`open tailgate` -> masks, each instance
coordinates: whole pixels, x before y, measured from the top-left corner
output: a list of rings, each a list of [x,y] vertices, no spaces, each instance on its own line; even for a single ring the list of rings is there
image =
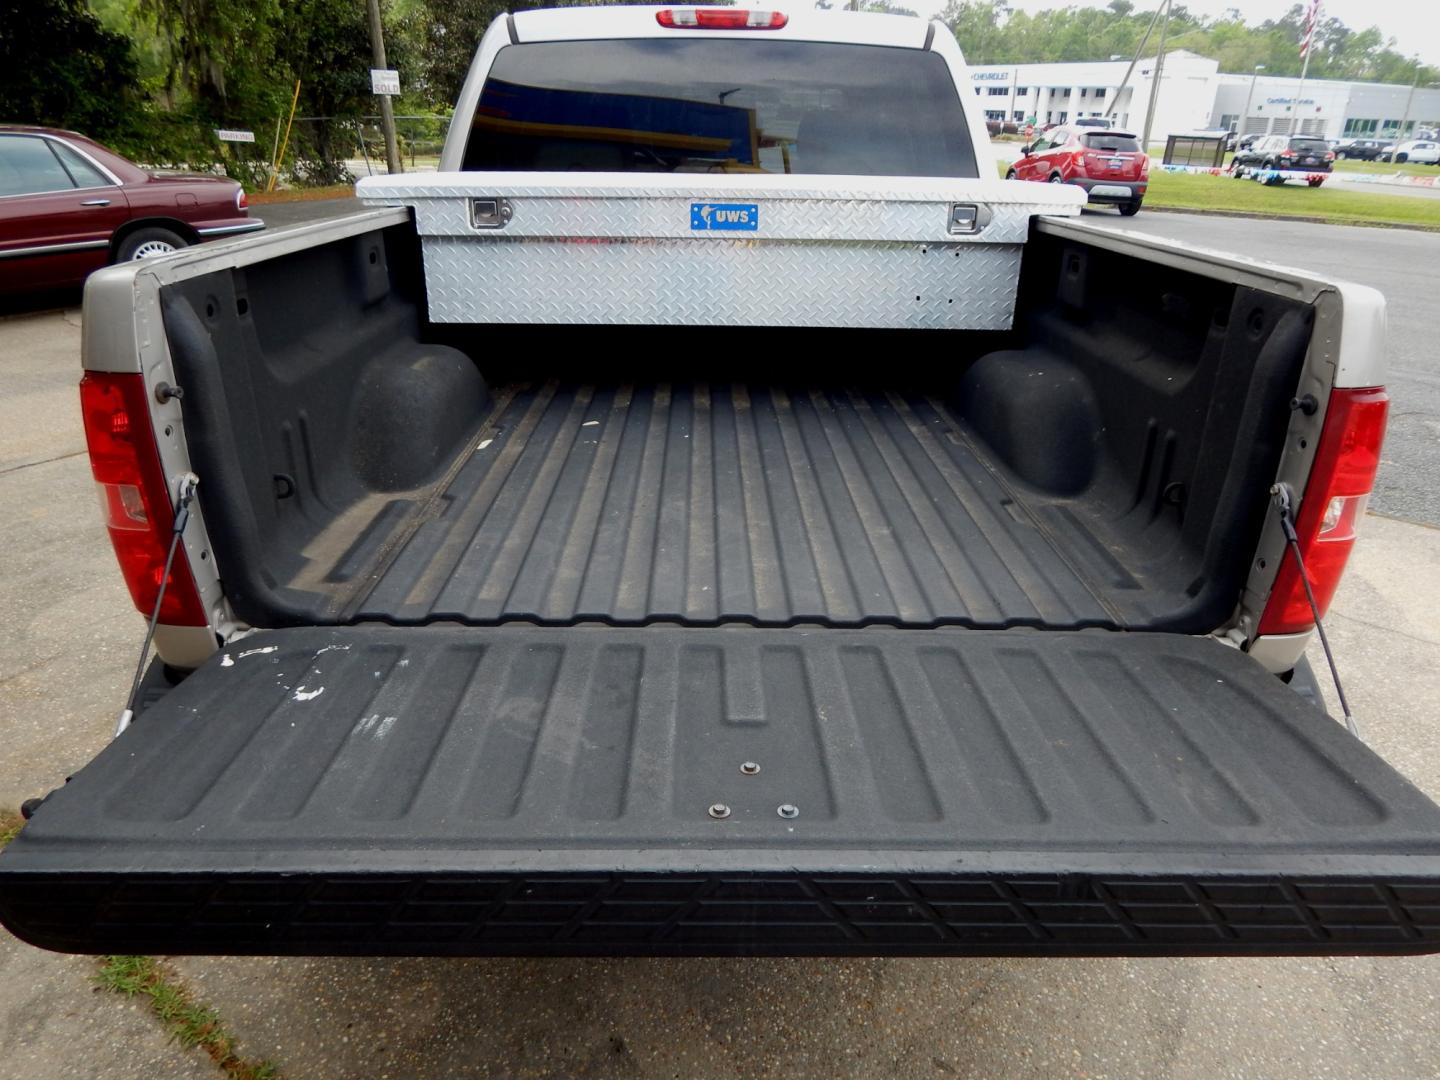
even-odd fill
[[[312,628],[259,633],[231,646],[140,715],[136,723],[44,804],[0,858],[0,919],[21,938],[53,949],[93,952],[524,954],[753,954],[1378,953],[1440,951],[1440,809],[1366,747],[1243,655],[1208,638],[1093,632],[508,627]]]

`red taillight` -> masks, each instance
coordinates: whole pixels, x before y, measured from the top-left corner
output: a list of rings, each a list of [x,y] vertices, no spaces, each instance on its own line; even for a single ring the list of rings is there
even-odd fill
[[[136,609],[148,617],[153,613],[175,520],[172,505],[149,420],[147,396],[142,375],[87,372],[80,384],[81,405],[93,477],[97,485],[103,519]],[[177,549],[158,622],[169,625],[205,626],[208,622],[183,546]]]
[[[1327,610],[1354,544],[1356,524],[1364,511],[1378,467],[1388,409],[1388,397],[1383,387],[1335,390],[1331,393],[1328,411],[1295,528],[1317,606],[1322,616]],[[1306,631],[1315,624],[1292,554],[1286,553],[1260,622],[1259,634],[1282,634]]]
[[[1328,162],[1333,162],[1336,158],[1335,152],[1327,151],[1325,155],[1325,160]]]
[[[780,29],[787,25],[789,16],[781,12],[730,8],[676,8],[659,10],[655,15],[659,25],[670,28],[707,29],[752,29],[759,30]]]
[[[248,207],[248,197],[243,187],[236,190],[235,203],[237,210],[246,210]]]

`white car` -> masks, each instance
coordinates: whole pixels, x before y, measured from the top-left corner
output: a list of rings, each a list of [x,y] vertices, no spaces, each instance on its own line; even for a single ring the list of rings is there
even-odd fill
[[[1399,163],[1408,162],[1435,165],[1440,165],[1440,141],[1428,140],[1411,140],[1388,146],[1380,153],[1379,160]]]

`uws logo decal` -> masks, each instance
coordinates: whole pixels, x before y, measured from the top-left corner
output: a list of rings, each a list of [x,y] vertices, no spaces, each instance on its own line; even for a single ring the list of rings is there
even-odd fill
[[[691,203],[691,231],[757,231],[759,221],[758,204],[714,203]]]

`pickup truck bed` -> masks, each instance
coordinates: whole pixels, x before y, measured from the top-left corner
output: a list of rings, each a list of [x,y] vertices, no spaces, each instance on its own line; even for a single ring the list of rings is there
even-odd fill
[[[1440,810],[1342,728],[1235,649],[1192,636],[1058,631],[363,627],[274,630],[236,642],[164,697],[47,804],[5,854],[0,917],[32,943],[83,951],[507,954],[807,954],[1418,952],[1440,948]]]
[[[1271,293],[1162,268],[1133,281],[1122,256],[1056,235],[1037,234],[1028,246],[1014,330],[957,337],[947,330],[427,325],[415,232],[397,226],[268,262],[264,276],[224,270],[176,283],[161,299],[175,373],[187,392],[186,442],[207,487],[205,508],[230,604],[254,627],[364,621],[719,626],[1100,627],[1208,633],[1231,615],[1260,532],[1312,326],[1309,308]],[[306,292],[327,297],[320,313],[288,302]]]
[[[184,552],[221,626],[161,626],[165,662],[198,645],[189,674],[155,665],[134,723],[42,806],[0,857],[0,921],[27,941],[80,952],[837,954],[1419,952],[1440,950],[1440,810],[1356,739],[1238,647],[1284,554],[1268,492],[1277,477],[1302,486],[1322,436],[1337,363],[1368,339],[1337,316],[1368,298],[1291,273],[1195,255],[1079,223],[1040,219],[1027,232],[1006,329],[932,329],[910,293],[885,299],[891,325],[553,324],[479,286],[471,291],[510,321],[437,321],[416,219],[392,208],[253,242],[105,272],[87,293],[87,364],[97,385],[129,385],[133,406],[91,408],[91,428],[153,440],[168,473],[200,476]],[[608,238],[505,240],[479,234],[465,256],[483,277],[492,253],[552,242],[623,261],[631,310],[693,298],[664,272],[678,254],[766,251],[721,238],[606,255]],[[921,238],[900,244],[910,266],[964,266],[965,246]],[[986,288],[951,269],[955,294]]]
[[[1122,621],[1108,595],[1127,577],[1079,520],[1073,536],[1051,537],[943,400],[916,393],[735,384],[602,386],[551,382],[500,387],[473,451],[356,608],[359,618],[412,621],[452,618],[478,623],[528,617],[553,624],[588,619],[630,624],[668,618],[701,625],[738,620],[776,626],[808,620],[833,625],[1099,625]],[[1067,541],[1083,558],[1066,557]]]

